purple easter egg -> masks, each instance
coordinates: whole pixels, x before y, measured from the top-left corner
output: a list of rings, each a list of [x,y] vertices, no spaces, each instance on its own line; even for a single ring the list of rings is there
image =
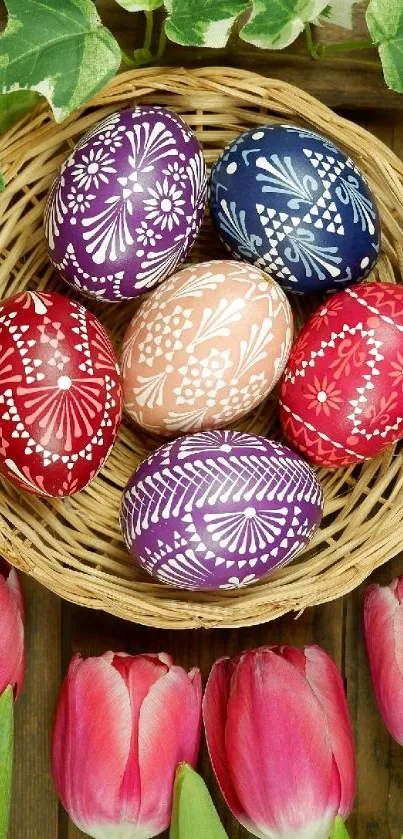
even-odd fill
[[[197,235],[203,216],[206,197],[206,167],[199,143],[193,131],[179,116],[161,107],[140,106],[112,114],[83,137],[63,165],[51,188],[45,211],[45,232],[50,258],[54,266],[66,281],[87,295],[110,302],[134,298],[153,288],[171,274],[186,257]]]
[[[282,444],[249,434],[230,431],[208,431],[182,437],[161,447],[141,464],[129,481],[124,491],[121,512],[121,527],[128,549],[137,563],[159,581],[181,588],[192,590],[233,589],[253,583],[270,572],[290,562],[308,543],[320,522],[323,509],[323,494],[319,481],[307,463],[297,454]]]

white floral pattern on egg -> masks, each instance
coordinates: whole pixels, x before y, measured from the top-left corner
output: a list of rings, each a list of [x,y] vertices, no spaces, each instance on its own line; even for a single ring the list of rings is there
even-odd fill
[[[206,170],[203,156],[195,134],[180,117],[161,107],[140,106],[113,114],[83,137],[64,164],[50,191],[45,212],[45,233],[51,260],[64,279],[87,295],[112,302],[133,298],[149,290],[169,276],[185,258],[197,235],[203,216],[206,194]]]
[[[279,380],[289,355],[292,339],[292,315],[286,296],[279,286],[258,268],[232,261],[221,260],[191,266],[182,270],[153,292],[140,308],[129,325],[123,342],[123,366],[124,400],[126,411],[141,426],[155,433],[167,436],[224,426],[245,414],[261,402]]]

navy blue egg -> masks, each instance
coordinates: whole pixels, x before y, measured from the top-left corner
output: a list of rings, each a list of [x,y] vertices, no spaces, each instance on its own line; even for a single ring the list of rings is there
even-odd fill
[[[362,174],[347,155],[326,138],[297,126],[276,124],[247,131],[226,148],[213,167],[210,184],[210,207],[213,220],[224,243],[236,257],[256,264],[268,272],[284,289],[295,292],[320,292],[345,286],[364,279],[375,265],[380,249],[380,222],[374,199]]]

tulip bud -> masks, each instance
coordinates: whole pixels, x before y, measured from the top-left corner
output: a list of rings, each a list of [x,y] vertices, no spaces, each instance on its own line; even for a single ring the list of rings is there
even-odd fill
[[[372,682],[378,707],[384,722],[391,735],[401,746],[403,743],[403,576],[392,581],[389,586],[370,585],[365,592],[364,603],[364,632]]]
[[[268,839],[328,839],[337,815],[345,819],[351,811],[355,792],[355,762],[351,726],[341,676],[333,661],[319,646],[307,646],[302,650],[285,646],[281,647],[266,647],[245,653],[232,660],[222,659],[214,665],[206,689],[203,705],[203,712],[207,743],[213,768],[225,799],[236,818],[255,836]]]
[[[22,594],[17,572],[6,563],[4,559],[0,558],[0,696],[8,685],[12,687],[15,700],[20,693],[24,677],[25,661],[24,638],[24,610]]]
[[[84,660],[78,655],[72,659],[61,692],[53,730],[52,747],[52,763],[54,782],[62,803],[76,825],[94,839],[149,839],[160,834],[170,823],[175,772],[179,763],[184,762],[194,765],[197,759],[200,741],[202,692],[200,672],[195,668],[188,673],[174,664],[167,654],[130,656],[108,652],[101,656]]]

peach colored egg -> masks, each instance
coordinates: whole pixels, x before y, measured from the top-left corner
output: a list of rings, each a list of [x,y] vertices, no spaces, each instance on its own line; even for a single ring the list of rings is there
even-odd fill
[[[257,267],[234,261],[222,260],[190,266],[180,271],[153,292],[137,311],[128,328],[124,339],[122,365],[125,410],[140,426],[157,434],[172,436],[183,433],[222,427],[245,414],[261,402],[271,390],[281,375],[289,355],[292,339],[292,315],[286,296],[277,283]]]

